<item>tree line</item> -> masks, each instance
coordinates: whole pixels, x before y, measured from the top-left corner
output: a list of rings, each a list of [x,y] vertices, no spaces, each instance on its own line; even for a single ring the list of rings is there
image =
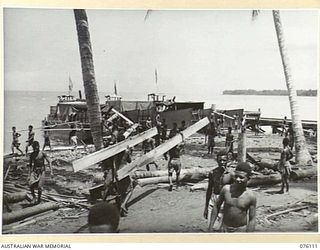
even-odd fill
[[[223,91],[223,95],[265,95],[284,96],[288,96],[288,91],[286,90],[272,89],[274,90],[258,90],[249,89],[245,90],[225,90]],[[308,90],[297,90],[297,95],[300,96],[317,96],[317,90],[310,89]]]

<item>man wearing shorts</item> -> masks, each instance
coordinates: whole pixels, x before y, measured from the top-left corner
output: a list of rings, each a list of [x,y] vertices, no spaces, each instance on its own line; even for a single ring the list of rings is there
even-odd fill
[[[168,172],[169,178],[169,185],[170,183],[169,190],[167,191],[172,191],[173,187],[172,177],[174,170],[176,173],[176,186],[178,189],[179,183],[179,179],[181,168],[180,155],[180,151],[181,147],[182,146],[178,145],[169,150]],[[173,128],[170,132],[169,138],[171,138],[175,136],[178,132],[177,126],[177,122],[173,124]]]
[[[19,139],[18,139],[21,135],[20,133],[16,132],[16,127],[12,127],[12,133],[13,139],[11,147],[12,151],[12,154],[14,154],[14,148],[16,148],[21,154],[22,156],[23,154],[24,153],[20,150],[19,145],[20,147]]]
[[[28,147],[32,146],[34,141],[34,138],[35,134],[33,130],[33,126],[31,125],[29,125],[28,128],[29,132],[28,133],[28,140],[25,142],[27,143],[26,148],[26,154],[27,156],[28,148]]]

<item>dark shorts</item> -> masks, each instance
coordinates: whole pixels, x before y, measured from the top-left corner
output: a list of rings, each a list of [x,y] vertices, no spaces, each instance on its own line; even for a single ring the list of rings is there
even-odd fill
[[[208,147],[214,147],[215,145],[215,143],[214,136],[209,136],[208,139]]]
[[[44,145],[46,146],[50,146],[50,138],[49,137],[45,137]]]
[[[181,163],[179,158],[172,158],[168,165],[168,172],[172,174],[174,171],[178,174],[180,173],[181,169]]]
[[[18,148],[21,144],[22,143],[16,142],[12,142],[12,147],[14,147]]]
[[[28,141],[27,142],[27,146],[32,146],[34,140],[30,140]]]

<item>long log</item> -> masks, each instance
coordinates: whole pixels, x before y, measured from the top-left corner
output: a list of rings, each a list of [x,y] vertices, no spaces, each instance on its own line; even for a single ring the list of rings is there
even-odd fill
[[[267,185],[272,185],[277,184],[281,182],[281,175],[278,173],[274,173],[276,174],[264,175],[254,175],[249,179],[248,183],[248,187],[253,187]],[[202,190],[206,190],[208,185],[207,183],[199,183],[190,188],[190,191]]]
[[[59,208],[59,203],[47,202],[45,203],[23,209],[11,212],[12,213],[4,213],[2,219],[3,225],[9,224],[26,218],[49,210],[54,210]]]
[[[300,207],[289,209],[282,211],[274,213],[265,217],[265,219],[268,219],[274,216],[276,216],[291,212],[298,211],[303,209],[307,209],[309,207],[307,206],[304,206]]]
[[[138,159],[132,163],[128,164],[122,168],[117,172],[119,180],[120,180],[129,175],[131,171],[149,163],[150,163],[168,151],[175,146],[180,143],[186,138],[197,132],[199,130],[209,124],[209,121],[207,117],[204,118],[193,125],[187,128],[175,136]]]
[[[251,177],[248,182],[247,186],[250,187],[254,187],[262,185],[272,185],[277,184],[281,182],[281,177],[280,173],[277,172],[277,173],[266,175],[255,175],[251,176]]]
[[[296,180],[300,179],[307,178],[315,176],[317,176],[317,169],[315,168],[311,168],[309,169],[304,169],[292,170],[290,176],[290,177],[292,180]]]
[[[196,168],[192,168],[194,169],[183,169],[180,174],[180,181],[185,182],[198,182],[203,180],[207,178],[209,173],[212,169],[210,168],[202,169]],[[164,176],[147,178],[139,179],[137,183],[141,186],[150,185],[148,184],[167,183],[168,181],[168,173]]]
[[[25,191],[23,192],[18,192],[9,194],[5,194],[4,197],[5,201],[9,203],[14,203],[22,201],[26,199],[27,197],[27,192]]]
[[[138,134],[118,143],[90,154],[72,162],[72,164],[74,172],[80,171],[106,159],[121,152],[127,148],[128,147],[132,147],[139,143],[140,143],[147,139],[156,135],[157,131],[156,127],[153,128],[148,130],[142,133]]]

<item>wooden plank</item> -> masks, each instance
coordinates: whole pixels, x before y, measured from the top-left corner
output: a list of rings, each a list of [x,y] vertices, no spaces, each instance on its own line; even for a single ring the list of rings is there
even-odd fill
[[[102,149],[93,153],[83,157],[83,158],[73,161],[72,164],[74,172],[76,172],[84,169],[108,158],[121,152],[127,148],[128,147],[132,147],[139,143],[140,143],[147,139],[156,135],[157,131],[156,127],[153,127],[153,128],[146,131],[142,133],[138,134],[118,143],[108,147],[109,148]]]
[[[80,131],[88,131],[92,129],[88,128],[59,128],[57,129],[41,129],[41,131],[69,131],[73,130]]]
[[[234,120],[235,118],[224,114],[222,113],[216,112],[218,111],[213,111],[213,113],[220,115],[221,115],[230,119]]]
[[[110,122],[113,121],[117,116],[118,118],[118,114],[116,113],[114,114],[106,120],[108,121],[106,122]]]
[[[137,123],[136,123],[132,125],[128,130],[124,132],[123,136],[126,138],[138,128],[139,124]]]
[[[113,108],[111,110],[119,116],[126,121],[131,125],[132,125],[135,123],[133,122],[128,118]]]
[[[207,117],[204,118],[193,125],[187,128],[175,136],[146,154],[141,157],[135,161],[131,163],[126,165],[117,172],[118,176],[119,181],[120,180],[129,175],[131,171],[139,167],[147,164],[153,161],[175,146],[180,143],[186,138],[197,132],[199,130],[209,124],[209,121]]]

